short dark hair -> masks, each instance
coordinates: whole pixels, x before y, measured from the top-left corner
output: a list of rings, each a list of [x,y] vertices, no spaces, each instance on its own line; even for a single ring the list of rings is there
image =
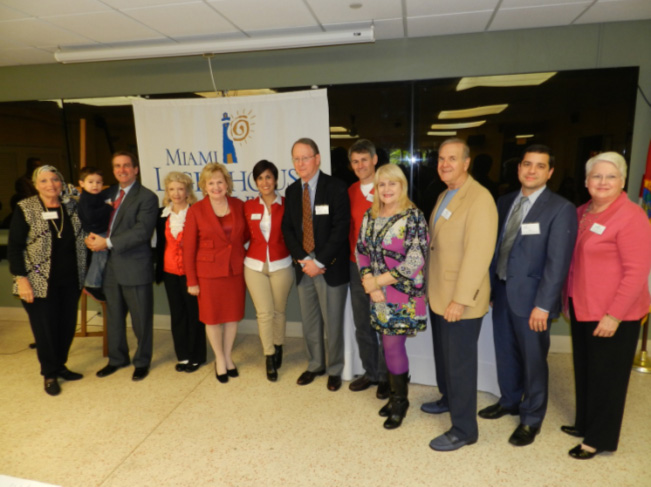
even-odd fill
[[[275,164],[267,160],[260,160],[254,165],[252,172],[254,181],[263,173],[268,170],[272,173],[276,182],[275,186],[277,190],[278,170]]]
[[[522,155],[522,161],[526,153],[534,153],[547,154],[549,157],[549,168],[552,169],[554,168],[555,158],[551,150],[548,146],[541,144],[534,144],[527,147],[524,151]]]
[[[308,146],[313,149],[314,155],[316,155],[320,153],[318,147],[316,143],[313,139],[309,138],[299,138],[292,146],[292,153],[294,148],[297,144],[309,145]]]
[[[86,166],[80,170],[79,179],[80,181],[84,181],[86,177],[90,176],[91,175],[98,175],[102,177],[103,179],[103,171],[93,166]]]
[[[111,161],[113,161],[116,157],[121,156],[126,156],[130,158],[132,162],[132,164],[134,168],[138,168],[139,166],[138,160],[136,156],[136,155],[129,151],[125,150],[120,150],[115,152],[112,156]]]
[[[370,140],[366,139],[359,139],[350,147],[348,151],[348,155],[349,159],[351,158],[353,153],[368,153],[373,158],[376,154],[376,148],[374,144]]]

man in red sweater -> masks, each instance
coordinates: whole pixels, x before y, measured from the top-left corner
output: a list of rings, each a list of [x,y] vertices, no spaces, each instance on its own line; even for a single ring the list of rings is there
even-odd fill
[[[389,393],[384,356],[378,334],[370,325],[370,309],[369,296],[364,290],[357,265],[355,251],[360,229],[365,212],[371,207],[374,196],[374,177],[378,158],[374,144],[367,139],[360,139],[353,144],[348,152],[349,158],[352,168],[359,180],[350,186],[348,190],[351,208],[351,220],[349,240],[351,247],[350,260],[350,288],[356,339],[360,356],[365,373],[350,383],[349,390],[354,391],[362,391],[367,389],[372,385],[378,385],[376,396],[381,399],[386,399]]]

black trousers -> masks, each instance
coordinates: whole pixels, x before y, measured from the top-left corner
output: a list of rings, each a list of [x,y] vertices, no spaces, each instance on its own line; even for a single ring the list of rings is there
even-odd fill
[[[56,285],[49,285],[47,298],[35,298],[33,303],[27,303],[23,301],[23,305],[28,315],[33,334],[35,339],[37,354],[41,367],[41,374],[46,378],[55,378],[58,372],[63,370],[67,361],[70,347],[75,334],[77,317],[77,308],[80,295],[80,290],[77,285],[60,286]]]
[[[570,299],[571,330],[576,394],[576,416],[575,427],[585,434],[584,443],[599,450],[613,451],[617,449],[625,405],[627,390],[638,339],[640,334],[640,320],[621,322],[613,337],[596,337],[592,335],[599,322],[578,322]]]
[[[206,362],[206,339],[205,326],[199,319],[199,315],[197,297],[190,295],[187,291],[187,282],[186,277],[164,272],[163,279],[170,309],[171,328],[175,351],[178,361],[187,361],[200,364]]]

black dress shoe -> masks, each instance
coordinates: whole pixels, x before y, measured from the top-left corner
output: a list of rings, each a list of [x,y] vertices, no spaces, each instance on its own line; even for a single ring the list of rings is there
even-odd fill
[[[307,371],[303,372],[299,378],[298,377],[297,384],[300,385],[307,385],[311,383],[317,376],[321,376],[325,374],[324,370],[315,372]]]
[[[96,375],[101,378],[106,377],[112,374],[122,367],[126,367],[128,364],[116,366],[114,365],[108,364],[97,372]]]
[[[175,366],[175,370],[178,372],[182,372],[186,371],[186,367],[190,364],[184,363],[177,363]]]
[[[373,385],[377,385],[379,383],[371,380],[365,373],[353,381],[349,385],[349,389],[354,392],[364,391]]]
[[[133,381],[138,381],[142,380],[147,377],[149,372],[149,368],[147,367],[136,367],[133,373],[132,378]]]
[[[235,367],[232,369],[227,369],[227,375],[232,378],[236,378],[239,377],[239,373],[237,368]]]
[[[268,380],[273,382],[277,381],[278,377],[277,369],[275,363],[275,357],[272,353],[272,355],[266,355],[266,375]]]
[[[518,415],[520,411],[507,409],[501,406],[502,405],[498,402],[479,411],[478,414],[481,418],[488,419],[497,419],[502,417],[508,414],[513,415]]]
[[[597,450],[593,452],[588,451],[583,449],[581,443],[568,452],[571,457],[577,459],[590,459],[603,451],[601,450]]]
[[[221,383],[228,383],[229,379],[229,378],[228,374],[216,374],[216,379]]]
[[[540,428],[527,425],[520,424],[516,429],[509,439],[509,443],[515,446],[525,446],[530,444],[534,442],[536,435],[540,433]]]
[[[188,363],[187,365],[186,363],[184,370],[188,373],[192,373],[196,371],[201,367],[201,363]]]
[[[327,385],[327,389],[334,392],[339,390],[342,384],[341,376],[337,375],[332,375],[328,377]]]
[[[446,399],[441,398],[440,400],[423,403],[421,406],[421,411],[430,414],[441,414],[449,412],[449,406]]]
[[[79,380],[83,378],[82,374],[71,371],[64,367],[64,368],[60,370],[57,374],[58,377],[68,381],[74,381]]]
[[[382,380],[378,382],[378,388],[377,386],[376,396],[377,398],[382,400],[387,399],[390,397],[390,387],[389,382],[385,380],[383,382]]]
[[[276,369],[277,369],[281,368],[283,357],[283,346],[281,345],[274,345],[275,350],[274,357],[275,365]]]
[[[577,437],[582,439],[585,435],[574,426],[567,425],[563,425],[560,429],[565,433],[571,436]]]
[[[52,396],[55,396],[61,393],[61,389],[56,378],[45,378],[44,381],[44,389],[46,393]]]

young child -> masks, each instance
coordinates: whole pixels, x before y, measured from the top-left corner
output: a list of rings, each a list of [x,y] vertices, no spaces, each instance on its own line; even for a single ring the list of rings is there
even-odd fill
[[[83,231],[92,232],[106,238],[110,218],[113,208],[108,202],[108,192],[102,191],[103,185],[103,176],[101,171],[93,167],[86,167],[81,170],[79,184],[83,191],[79,199],[78,209]],[[102,290],[103,275],[108,256],[108,250],[93,253],[84,284],[85,292],[99,301],[104,301],[105,297]]]

